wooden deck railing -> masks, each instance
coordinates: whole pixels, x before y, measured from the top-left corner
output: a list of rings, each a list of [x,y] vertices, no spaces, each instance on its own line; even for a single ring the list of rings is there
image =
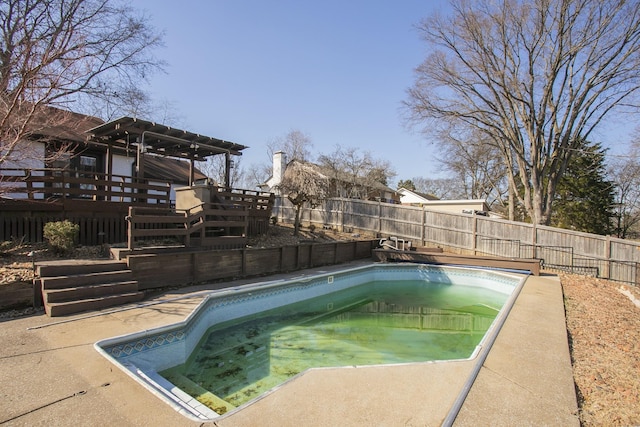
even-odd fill
[[[83,174],[55,169],[0,169],[0,241],[11,240],[21,240],[35,243],[43,241],[43,227],[48,222],[67,219],[80,225],[79,243],[85,245],[127,243],[133,246],[138,242],[172,238],[190,246],[202,246],[224,248],[232,242],[234,247],[242,247],[246,241],[246,237],[264,234],[268,229],[274,198],[274,194],[250,190],[217,188],[212,202],[183,211],[177,211],[171,207],[169,182],[138,182],[133,178],[113,174],[110,182],[105,174]],[[146,217],[139,224],[134,222],[135,227],[134,236],[127,236],[127,231],[132,224],[124,219],[137,217]],[[154,226],[151,222],[154,215],[158,221]],[[131,214],[129,207],[137,208]]]
[[[219,187],[213,198],[213,202],[219,203],[221,207],[228,206],[244,206],[248,211],[247,235],[252,236],[261,235],[267,232],[275,199],[274,193],[241,189],[228,189]]]
[[[142,180],[120,175],[111,175],[109,180],[107,174],[70,171],[59,169],[1,169],[0,174],[0,194],[16,199],[42,200],[75,199],[101,201],[125,202],[134,205],[139,204],[170,205],[170,185],[169,181],[153,180]]]
[[[130,207],[127,219],[128,223],[128,239],[127,246],[130,251],[144,243],[154,245],[165,245],[173,243],[190,247],[194,246],[236,248],[245,246],[246,242],[249,210],[244,206],[240,205],[229,206],[218,203],[204,203],[189,209],[178,211],[160,208]]]

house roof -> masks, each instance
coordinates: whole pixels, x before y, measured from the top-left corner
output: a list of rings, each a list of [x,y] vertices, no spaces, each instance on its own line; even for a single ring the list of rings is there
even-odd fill
[[[396,191],[402,195],[408,195],[413,196],[419,199],[423,199],[425,202],[428,201],[435,201],[440,200],[439,198],[433,195],[419,192],[411,190],[404,188],[400,188]]]
[[[170,180],[172,183],[188,185],[190,173],[190,166],[188,162],[174,158],[169,158],[151,155],[145,157],[145,162],[144,177],[148,179]],[[194,171],[194,180],[202,180],[208,177],[196,168]]]
[[[107,144],[126,147],[130,144],[142,145],[146,152],[172,157],[199,160],[215,155],[228,153],[234,155],[242,155],[241,151],[249,147],[236,143],[198,134],[149,121],[128,117],[122,117],[113,121],[99,125],[87,131],[87,141],[98,144]]]
[[[65,141],[79,143],[84,143],[86,139],[85,131],[100,125],[105,122],[99,118],[61,109],[54,107],[48,106],[40,109],[33,117],[28,126],[28,139]]]
[[[297,160],[293,160],[288,163],[298,162],[307,165],[323,177],[335,179],[340,182],[354,184],[367,187],[373,190],[377,190],[395,193],[396,191],[389,187],[377,181],[367,181],[360,177],[355,177],[355,182],[351,175],[342,171],[337,171],[337,174],[324,166],[309,162]]]

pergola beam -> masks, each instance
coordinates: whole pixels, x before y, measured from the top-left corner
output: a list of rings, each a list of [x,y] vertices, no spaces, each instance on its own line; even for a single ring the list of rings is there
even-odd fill
[[[112,148],[117,148],[129,150],[133,144],[137,149],[137,169],[142,177],[144,168],[144,153],[148,152],[162,156],[190,160],[190,171],[189,184],[192,185],[194,180],[194,160],[203,160],[211,156],[225,154],[225,186],[230,187],[231,155],[242,155],[242,151],[248,147],[235,143],[169,127],[165,125],[129,117],[123,117],[90,129],[87,133],[87,142],[101,145],[105,144]],[[112,156],[111,149],[108,156]],[[108,162],[112,162],[111,157]]]

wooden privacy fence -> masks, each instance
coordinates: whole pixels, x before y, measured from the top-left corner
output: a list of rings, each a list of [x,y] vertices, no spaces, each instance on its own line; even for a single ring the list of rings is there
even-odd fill
[[[118,243],[127,241],[127,226],[125,219],[127,212],[127,205],[122,205],[120,210],[115,206],[102,210],[96,210],[94,205],[89,209],[81,209],[77,203],[70,209],[63,204],[29,206],[29,204],[20,204],[19,208],[12,204],[5,204],[0,201],[0,241],[20,241],[32,243],[39,243],[44,242],[43,232],[45,223],[67,220],[79,225],[78,243],[82,245],[100,245],[106,243]]]
[[[469,214],[432,211],[425,208],[359,200],[337,198],[328,200],[314,209],[304,208],[301,216],[303,224],[312,224],[317,227],[332,228],[342,231],[360,231],[374,233],[380,237],[394,236],[412,241],[414,246],[438,246],[450,252],[508,257],[541,259],[545,268],[554,270],[587,274],[636,285],[640,282],[640,243],[612,237],[578,232],[557,228]],[[274,214],[281,222],[293,222],[295,215],[293,207],[285,198],[279,198],[274,207]]]

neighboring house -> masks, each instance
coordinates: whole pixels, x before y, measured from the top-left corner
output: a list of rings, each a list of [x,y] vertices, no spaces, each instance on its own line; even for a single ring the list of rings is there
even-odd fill
[[[406,205],[418,206],[422,206],[431,202],[439,200],[440,199],[435,196],[428,194],[421,193],[404,188],[400,188],[396,191],[399,193],[400,197],[401,204]]]
[[[422,207],[432,210],[455,213],[462,213],[482,215],[488,215],[489,207],[485,199],[479,199],[441,200],[432,195],[428,195],[402,188],[397,191],[400,195],[401,204]]]
[[[379,200],[383,202],[399,204],[400,200],[398,193],[394,190],[378,182],[365,183],[362,179],[353,180],[344,174],[336,175],[333,171],[316,164],[308,162],[303,162],[307,166],[317,171],[318,177],[329,177],[330,197],[335,197],[350,198],[368,200]],[[278,187],[284,177],[288,166],[295,162],[302,162],[298,160],[287,162],[286,153],[279,151],[273,154],[272,175],[262,184],[258,186],[262,191],[271,192],[281,196]]]
[[[245,146],[204,136],[139,119],[125,117],[106,123],[97,118],[50,107],[49,116],[33,123],[28,139],[18,145],[14,156],[0,165],[0,175],[9,176],[23,174],[26,168],[32,176],[42,176],[62,174],[74,178],[97,178],[115,182],[136,179],[154,184],[160,182],[170,182],[170,199],[175,201],[175,188],[189,185],[197,181],[206,180],[206,176],[195,167],[195,163],[213,155],[225,155],[230,166],[229,155],[240,155]],[[44,199],[46,195],[41,192],[34,195],[34,199]],[[2,196],[12,198],[16,193],[6,192]]]

